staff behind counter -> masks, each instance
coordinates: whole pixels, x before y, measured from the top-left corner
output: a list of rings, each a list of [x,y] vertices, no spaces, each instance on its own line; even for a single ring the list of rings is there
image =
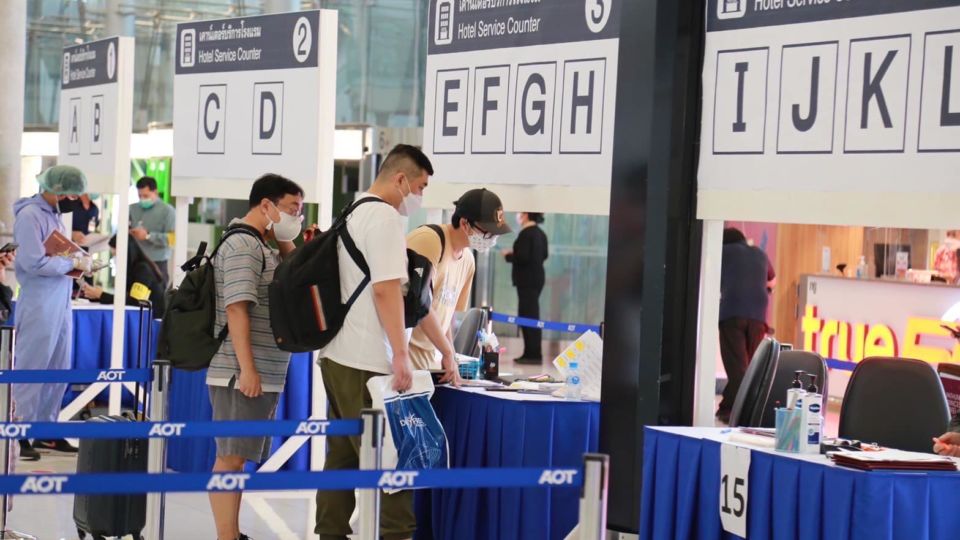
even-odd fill
[[[164,293],[165,289],[163,274],[156,264],[146,255],[140,244],[131,234],[129,240],[127,259],[127,305],[138,305],[138,299],[131,294],[134,288],[138,285],[149,288],[149,299],[153,307],[154,316],[158,318],[162,317],[165,310]],[[84,297],[102,304],[113,304],[115,295],[105,291],[100,287],[94,287],[82,281],[81,290]],[[117,238],[115,234],[109,241],[110,252],[115,255]]]

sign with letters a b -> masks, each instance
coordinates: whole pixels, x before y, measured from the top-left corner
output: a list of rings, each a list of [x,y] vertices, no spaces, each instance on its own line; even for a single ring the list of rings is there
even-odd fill
[[[703,77],[702,141],[700,154],[698,218],[825,224],[955,228],[957,221],[956,202],[960,196],[960,57],[960,0],[843,0],[808,2],[773,0],[703,0],[707,2],[706,50]]]
[[[84,171],[88,179],[89,191],[95,193],[114,193],[126,185],[117,181],[129,177],[130,141],[132,125],[134,39],[126,37],[115,37],[64,48],[62,59],[62,68],[59,135],[59,163],[73,165]]]
[[[178,24],[174,85],[174,152],[176,156],[174,195],[246,199],[252,182],[265,173],[277,173],[296,181],[305,189],[307,201],[322,202],[332,196],[333,152],[337,36],[337,12],[322,10]]]

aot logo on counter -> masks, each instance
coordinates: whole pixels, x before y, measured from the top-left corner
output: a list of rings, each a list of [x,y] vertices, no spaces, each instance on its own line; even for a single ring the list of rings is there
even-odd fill
[[[826,358],[858,362],[865,358],[877,356],[914,358],[933,363],[960,362],[960,344],[955,344],[951,349],[930,344],[921,344],[924,338],[947,338],[953,341],[951,334],[944,326],[956,326],[952,321],[919,317],[907,317],[905,335],[899,336],[888,324],[844,321],[820,316],[816,305],[807,305],[801,323],[804,350],[815,352]]]

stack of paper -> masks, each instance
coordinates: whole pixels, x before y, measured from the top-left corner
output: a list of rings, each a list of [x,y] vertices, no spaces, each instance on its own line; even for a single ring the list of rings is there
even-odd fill
[[[854,451],[840,450],[835,452],[831,452],[827,455],[838,465],[869,471],[874,470],[941,471],[957,471],[957,463],[953,458],[931,454],[893,450],[871,451]]]

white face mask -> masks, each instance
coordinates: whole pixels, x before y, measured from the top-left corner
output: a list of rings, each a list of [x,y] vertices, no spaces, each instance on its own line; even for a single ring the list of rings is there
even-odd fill
[[[297,217],[284,212],[274,205],[280,216],[280,222],[275,222],[268,216],[269,222],[267,226],[268,231],[272,229],[277,240],[281,242],[287,242],[292,241],[300,235],[301,229],[302,216]]]
[[[485,253],[491,250],[496,245],[498,237],[494,236],[486,239],[483,234],[478,232],[476,232],[469,235],[468,238],[470,244],[470,248],[480,253]]]
[[[422,206],[422,195],[414,194],[412,190],[405,195],[403,195],[402,191],[398,189],[403,198],[399,206],[398,211],[401,216],[407,217],[419,211]],[[409,180],[407,180],[408,185],[409,187]]]

